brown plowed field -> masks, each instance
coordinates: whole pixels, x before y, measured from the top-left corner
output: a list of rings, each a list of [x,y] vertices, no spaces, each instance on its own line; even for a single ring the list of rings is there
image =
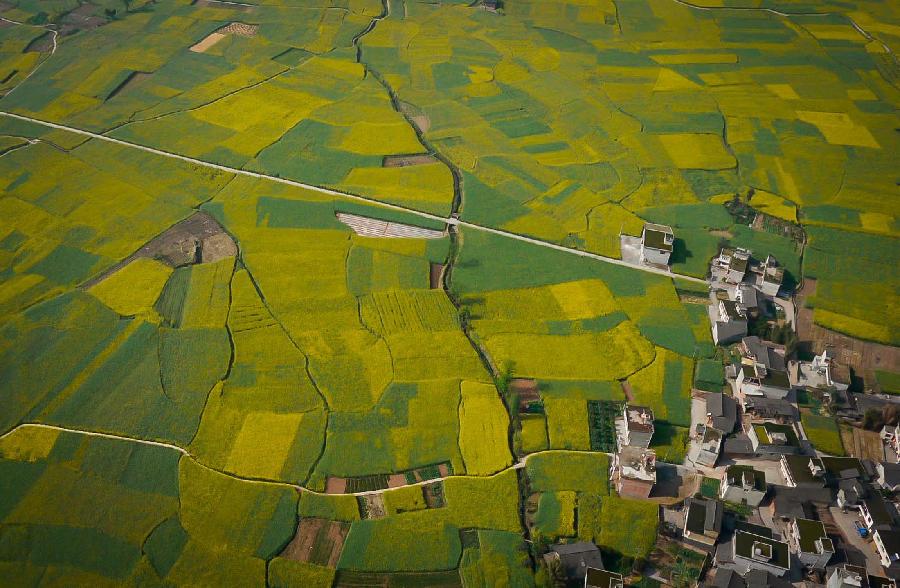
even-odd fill
[[[279,556],[283,558],[335,568],[339,560],[344,541],[349,531],[350,524],[316,518],[304,518],[299,523],[294,537]]]

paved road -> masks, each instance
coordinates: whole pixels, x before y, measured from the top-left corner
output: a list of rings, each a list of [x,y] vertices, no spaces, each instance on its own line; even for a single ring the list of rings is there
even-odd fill
[[[0,116],[11,118],[77,134],[99,140],[208,168],[230,173],[284,184],[303,189],[311,190],[331,196],[360,202],[379,207],[406,213],[430,220],[489,233],[574,255],[650,273],[681,279],[697,283],[706,284],[705,280],[639,264],[629,263],[622,260],[575,249],[510,232],[450,217],[444,217],[362,196],[261,173],[226,166],[107,136],[82,129],[4,111],[0,111]]]
[[[869,574],[879,575],[883,575],[884,571],[881,566],[880,561],[876,553],[873,541],[871,537],[863,538],[859,536],[855,526],[854,521],[862,519],[857,511],[853,510],[849,510],[845,515],[839,507],[828,507],[845,542],[858,550],[865,559],[865,565]]]

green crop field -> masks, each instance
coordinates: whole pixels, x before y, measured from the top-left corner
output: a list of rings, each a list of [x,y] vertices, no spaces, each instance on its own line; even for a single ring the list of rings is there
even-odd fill
[[[658,504],[615,496],[609,476],[621,402],[649,406],[657,422],[651,445],[661,462],[684,463],[691,429],[691,390],[721,391],[725,366],[711,339],[706,301],[709,262],[724,245],[750,248],[759,260],[774,254],[806,301],[803,322],[883,345],[834,357],[880,357],[864,388],[898,393],[894,346],[900,344],[898,174],[900,167],[900,4],[873,1],[471,0],[5,0],[0,3],[0,529],[0,585],[534,586],[553,583],[541,555],[555,541],[593,540],[615,562],[649,557],[656,540]],[[669,274],[629,261],[621,235],[639,235],[645,222],[668,224],[675,233]],[[802,426],[819,451],[845,453],[833,418],[803,411]]]

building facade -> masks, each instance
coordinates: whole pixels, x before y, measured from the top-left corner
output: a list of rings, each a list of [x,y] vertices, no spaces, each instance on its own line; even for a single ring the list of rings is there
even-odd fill
[[[720,498],[728,502],[739,504],[746,504],[753,507],[758,507],[766,495],[767,487],[765,473],[750,466],[733,465],[726,468],[720,483]]]
[[[674,246],[674,234],[671,227],[664,225],[650,223],[646,223],[643,228],[641,238],[641,252],[640,257],[642,262],[654,265],[668,265]]]

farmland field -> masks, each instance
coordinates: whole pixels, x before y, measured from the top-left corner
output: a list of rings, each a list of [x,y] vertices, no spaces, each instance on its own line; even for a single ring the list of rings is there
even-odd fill
[[[656,546],[657,505],[618,497],[609,482],[616,421],[625,402],[652,408],[656,422],[652,445],[661,461],[683,463],[691,430],[691,390],[722,390],[725,366],[710,337],[704,277],[721,245],[778,257],[789,285],[803,285],[803,324],[876,350],[857,374],[871,390],[898,394],[900,319],[898,176],[900,165],[900,8],[896,2],[767,0],[763,2],[647,0],[446,0],[245,0],[5,0],[0,3],[0,538],[0,585],[532,586],[550,581],[541,556],[552,541],[593,541],[615,560],[645,559]],[[669,272],[624,260],[621,234],[639,235],[645,222],[668,224],[675,231]],[[817,449],[835,455],[862,451],[865,439],[844,445],[835,419],[803,409],[802,425]]]

